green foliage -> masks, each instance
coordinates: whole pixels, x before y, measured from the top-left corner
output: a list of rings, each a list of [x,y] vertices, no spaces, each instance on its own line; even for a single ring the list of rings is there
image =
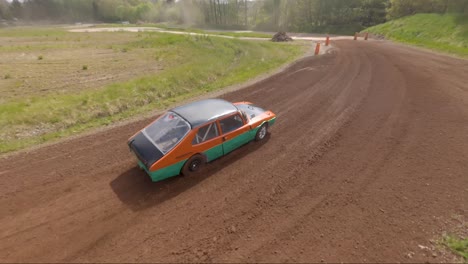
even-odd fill
[[[402,18],[369,28],[365,30],[371,33],[383,35],[389,39],[397,41],[421,46],[433,49],[460,55],[464,56],[468,56],[468,18],[460,15],[418,14],[416,15]]]
[[[386,22],[386,17],[387,11],[386,9],[389,3],[388,0],[363,0],[362,3],[360,21],[363,27],[367,27]]]
[[[0,16],[5,19],[20,18],[27,20],[51,20],[72,22],[89,21],[106,21],[110,22],[125,21],[137,22],[139,19],[148,18],[147,13],[153,11],[157,4],[147,0],[31,0],[23,1],[13,0],[10,4],[5,0],[0,0]]]
[[[255,22],[255,28],[261,30],[280,30],[298,32],[332,33],[343,34],[351,34],[362,29],[366,26],[374,25],[385,21],[386,9],[388,0],[287,0],[275,1],[260,1],[263,5],[259,10],[259,14]]]
[[[390,0],[389,7],[387,11],[387,15],[389,19],[393,19],[416,14],[417,13],[437,13],[441,14],[449,12],[461,13],[468,12],[468,0]]]
[[[82,68],[82,70],[87,70],[88,68],[88,66],[87,65],[83,65]]]
[[[448,235],[444,237],[443,242],[445,246],[446,246],[456,254],[461,255],[466,262],[468,259],[468,238],[460,238],[453,236]]]
[[[43,55],[40,55],[36,58],[39,60],[43,60]]]
[[[9,20],[13,18],[13,16],[9,7],[9,3],[5,0],[0,0],[0,21],[1,19],[5,19]]]
[[[39,0],[15,1],[0,0],[0,16],[10,20],[16,17],[28,20],[51,20],[59,22],[76,22],[91,21],[110,22],[114,23],[127,21],[131,23],[151,22],[156,23],[161,21],[205,28],[237,30],[253,29],[267,31],[284,31],[353,34],[357,30],[382,23],[389,19],[394,19],[418,13],[449,13],[454,12],[468,14],[468,0],[254,0],[197,0],[175,1],[171,2],[150,0]]]
[[[20,1],[18,0],[14,0],[11,2],[10,9],[11,13],[14,18],[21,18],[22,16],[22,5]]]

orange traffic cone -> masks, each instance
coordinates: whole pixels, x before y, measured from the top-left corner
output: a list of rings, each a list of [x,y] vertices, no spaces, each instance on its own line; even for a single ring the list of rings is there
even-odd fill
[[[320,43],[317,43],[316,46],[315,51],[315,55],[318,55],[320,50]]]

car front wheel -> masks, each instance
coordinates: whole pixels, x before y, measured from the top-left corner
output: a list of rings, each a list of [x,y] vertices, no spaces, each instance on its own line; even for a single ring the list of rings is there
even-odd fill
[[[268,131],[268,127],[267,124],[263,124],[258,130],[255,137],[255,141],[259,141],[263,140],[266,136]]]

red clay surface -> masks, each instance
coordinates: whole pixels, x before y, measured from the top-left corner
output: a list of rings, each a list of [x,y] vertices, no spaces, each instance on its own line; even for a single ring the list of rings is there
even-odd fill
[[[5,157],[0,162],[0,260],[6,262],[181,262],[185,261],[222,262],[401,262],[448,261],[439,255],[435,256],[419,247],[430,245],[430,240],[440,238],[452,219],[467,218],[468,191],[468,61],[408,48],[386,42],[342,41],[336,43],[338,49],[327,55],[302,60],[283,72],[245,89],[223,95],[224,99],[252,101],[277,113],[278,120],[266,142],[249,144],[208,165],[203,174],[195,177],[176,177],[163,182],[151,183],[148,176],[139,170],[126,145],[127,138],[151,120],[143,120],[82,137]]]

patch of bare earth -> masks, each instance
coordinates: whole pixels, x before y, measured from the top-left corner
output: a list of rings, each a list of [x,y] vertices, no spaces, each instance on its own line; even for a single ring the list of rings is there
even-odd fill
[[[125,35],[121,33],[112,35],[101,32],[102,36],[81,34],[76,34],[72,37],[62,38],[57,37],[56,41],[54,37],[25,39],[19,38],[0,38],[0,66],[2,70],[0,78],[0,92],[2,96],[2,101],[33,96],[41,96],[59,93],[76,93],[84,90],[97,89],[109,84],[133,79],[158,72],[162,67],[150,49],[128,49],[122,48],[122,44],[132,40],[137,40],[137,36],[133,34]]]

